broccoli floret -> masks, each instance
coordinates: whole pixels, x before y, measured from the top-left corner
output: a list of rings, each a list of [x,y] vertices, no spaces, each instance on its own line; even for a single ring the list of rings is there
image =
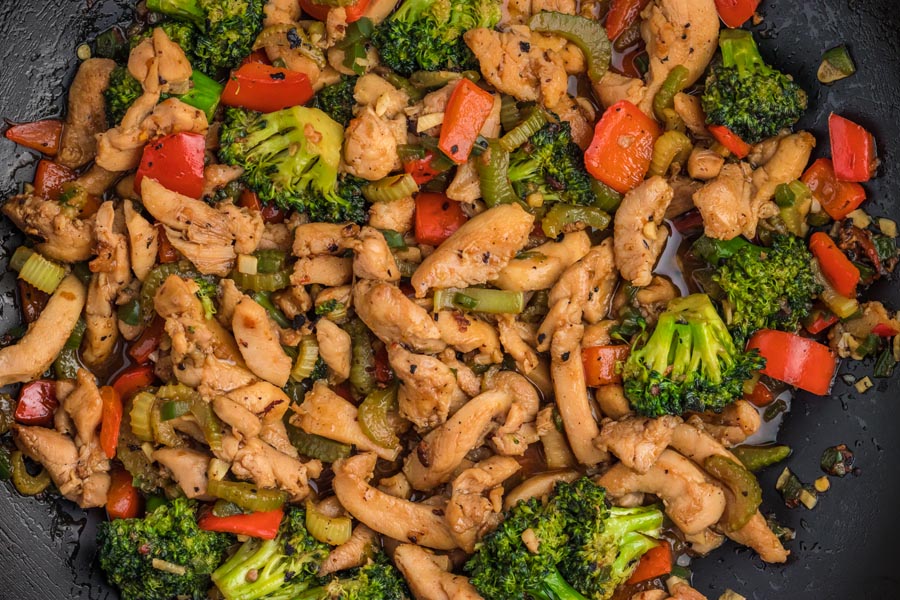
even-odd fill
[[[465,31],[482,27],[493,28],[501,18],[500,3],[495,0],[405,0],[398,9],[375,30],[372,40],[378,50],[382,63],[402,75],[408,76],[415,71],[455,70],[478,69],[478,62],[461,37]]]
[[[175,597],[197,599],[206,598],[210,582],[210,575],[222,561],[233,539],[230,535],[200,530],[196,523],[195,503],[182,497],[158,508],[142,519],[121,519],[100,523],[98,533],[99,562],[109,581],[120,589],[123,600],[168,600]]]
[[[726,321],[737,344],[742,344],[757,330],[765,328],[796,332],[800,321],[810,313],[814,299],[821,289],[817,283],[811,267],[813,257],[800,238],[788,235],[775,235],[770,248],[757,246],[740,237],[725,242],[701,236],[693,245],[693,252],[711,264],[715,270],[711,278],[721,291],[723,302],[727,302]]]
[[[322,88],[314,97],[311,106],[319,109],[346,128],[353,116],[352,109],[355,103],[354,90],[358,77],[351,77],[343,76],[340,81]]]
[[[362,567],[341,572],[325,584],[304,593],[298,600],[405,600],[411,597],[403,577],[399,572],[389,561],[383,552],[378,552],[369,563]]]
[[[765,361],[756,351],[742,352],[735,344],[732,337],[708,296],[704,294],[695,294],[670,301],[665,312],[661,314],[651,336],[644,333],[637,338],[623,369],[624,392],[635,411],[646,416],[679,415],[687,411],[720,411],[742,394],[743,383],[764,367]]]
[[[143,89],[139,81],[132,76],[126,67],[121,65],[115,67],[110,76],[109,85],[104,93],[107,116],[110,124],[114,126],[120,123],[126,112],[133,102],[143,94]]]
[[[589,206],[598,206],[601,201],[596,191],[594,181],[584,168],[583,153],[572,140],[570,126],[564,121],[548,123],[539,130],[522,146],[510,155],[508,176],[517,195],[523,200],[535,193],[541,194],[545,205],[553,202]]]
[[[190,54],[195,67],[207,74],[214,74],[218,71],[238,66],[251,51],[254,42],[262,28],[264,0],[147,0],[148,10],[166,15],[176,20],[192,24],[196,29],[196,34],[188,46],[174,38]]]
[[[206,319],[210,319],[215,315],[217,311],[214,300],[218,292],[218,283],[211,277],[200,277],[193,279],[200,288],[196,294],[200,300],[204,311],[204,315]]]
[[[347,177],[338,179],[338,170],[343,139],[343,127],[319,109],[299,106],[265,114],[234,108],[227,111],[221,134],[219,158],[225,163],[244,168],[243,181],[256,192],[262,201],[275,203],[284,208],[308,213],[312,220],[335,222],[348,221],[361,222],[365,220],[365,204],[361,192],[362,180]]]
[[[288,509],[280,526],[278,535],[272,540],[252,539],[242,544],[236,552],[212,574],[212,580],[226,598],[240,598],[244,600],[253,600],[263,598],[267,600],[291,600],[304,597],[301,593],[320,584],[317,574],[320,564],[329,553],[330,547],[314,539],[307,530],[305,524],[305,509],[296,506]]]
[[[707,115],[707,123],[724,126],[750,144],[775,135],[783,128],[792,126],[800,118],[807,107],[807,95],[790,77],[766,64],[762,58],[751,33],[744,30],[722,30],[719,43],[722,54],[722,64],[713,68],[706,82],[705,91],[702,97],[702,106]]]

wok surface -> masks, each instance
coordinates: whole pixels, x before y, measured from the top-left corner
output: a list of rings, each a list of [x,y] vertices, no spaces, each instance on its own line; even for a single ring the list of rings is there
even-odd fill
[[[896,565],[896,541],[900,528],[900,469],[900,382],[897,375],[891,380],[876,380],[873,389],[861,395],[840,379],[844,373],[870,374],[870,361],[853,369],[843,364],[831,397],[798,395],[791,413],[785,418],[779,440],[795,449],[787,464],[806,483],[821,475],[818,465],[823,449],[844,442],[855,452],[860,475],[832,480],[832,486],[813,511],[785,509],[773,487],[781,466],[762,474],[765,513],[774,512],[782,523],[797,530],[790,561],[784,566],[765,566],[752,552],[729,543],[694,565],[694,586],[713,600],[729,587],[752,600],[779,598],[851,599],[900,597],[900,572]],[[827,154],[827,115],[834,110],[874,130],[883,164],[877,179],[866,185],[869,194],[868,213],[900,220],[900,43],[900,8],[895,0],[763,0],[760,44],[765,58],[793,75],[810,94],[810,111],[799,127],[813,130],[820,144],[817,155]],[[129,20],[134,0],[87,0],[6,2],[0,4],[0,116],[15,122],[62,114],[65,90],[77,64],[76,47],[115,23]],[[18,496],[10,485],[0,491],[0,598],[21,600],[72,599],[113,599],[118,596],[106,585],[96,563],[94,535],[100,511],[85,513],[68,501],[45,502]],[[0,333],[18,323],[13,277],[5,272],[8,257],[22,239],[7,220],[0,221],[0,288]],[[6,197],[32,178],[35,155],[0,139],[0,192]],[[854,76],[831,87],[820,86],[814,76],[824,50],[846,42],[860,69]],[[900,309],[900,290],[894,281],[877,284],[871,296]]]

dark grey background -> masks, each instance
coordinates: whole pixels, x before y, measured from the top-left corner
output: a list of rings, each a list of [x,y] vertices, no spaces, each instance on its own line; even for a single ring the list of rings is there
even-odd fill
[[[729,587],[754,600],[785,598],[853,600],[900,598],[897,540],[900,532],[900,443],[900,385],[894,380],[876,380],[876,388],[862,395],[838,380],[832,397],[797,397],[779,438],[796,450],[787,463],[806,483],[819,476],[818,460],[824,448],[844,442],[855,451],[861,475],[835,481],[814,511],[784,509],[773,488],[780,467],[761,476],[765,492],[764,511],[774,511],[782,522],[798,531],[786,566],[765,566],[751,551],[729,544],[694,565],[696,587],[713,599]],[[866,185],[870,199],[866,207],[870,214],[900,219],[897,188],[900,183],[900,110],[900,6],[896,0],[764,0],[761,11],[766,18],[760,28],[763,54],[782,69],[793,74],[810,94],[811,111],[801,125],[816,132],[821,152],[827,154],[827,115],[835,110],[875,131],[883,164],[878,179]],[[64,90],[77,64],[76,47],[118,21],[130,19],[131,0],[0,1],[0,118],[23,121],[62,114]],[[86,514],[64,500],[53,506],[17,495],[11,487],[0,491],[0,598],[22,600],[112,598],[94,561],[94,529],[99,513]],[[0,192],[7,196],[31,178],[36,156],[0,138]],[[819,85],[814,77],[822,52],[840,43],[848,44],[860,70],[855,76],[829,88]],[[0,333],[18,322],[11,275],[0,278]],[[7,221],[0,224],[0,272],[5,271],[6,257],[19,241]],[[900,295],[895,282],[883,282],[874,295],[900,308]],[[868,363],[852,371],[862,375],[872,370]],[[839,373],[852,372],[844,365]]]

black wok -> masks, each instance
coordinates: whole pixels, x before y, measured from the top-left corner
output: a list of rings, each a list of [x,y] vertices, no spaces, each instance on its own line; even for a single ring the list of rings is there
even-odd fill
[[[780,439],[795,449],[787,464],[807,483],[821,475],[818,464],[823,449],[844,442],[856,453],[860,474],[836,481],[814,510],[784,508],[773,488],[780,467],[761,476],[765,493],[764,512],[774,512],[781,522],[797,530],[790,560],[785,566],[765,566],[751,551],[728,544],[694,565],[695,586],[712,599],[729,587],[752,599],[794,598],[854,600],[900,598],[900,570],[897,541],[900,530],[900,381],[875,379],[877,387],[862,395],[838,379],[831,397],[799,396],[784,423]],[[875,131],[883,164],[877,179],[866,186],[869,194],[868,212],[900,220],[900,108],[900,6],[896,0],[763,0],[762,13],[767,17],[759,29],[763,54],[783,70],[794,74],[810,93],[811,110],[801,126],[815,131],[821,150],[827,152],[827,115],[835,110]],[[23,121],[62,114],[65,89],[77,65],[76,47],[115,23],[129,20],[134,0],[0,1],[0,117]],[[48,503],[18,496],[10,485],[0,491],[0,599],[31,600],[74,598],[115,598],[96,565],[94,534],[100,512],[83,513],[67,501]],[[0,191],[6,197],[31,178],[36,156],[2,139],[0,143]],[[823,51],[847,42],[860,70],[855,76],[830,88],[819,85],[814,76]],[[0,333],[19,322],[12,275],[0,277]],[[7,257],[22,239],[7,220],[0,221],[0,272],[5,272]],[[874,291],[874,296],[900,308],[900,291],[894,282],[882,282]],[[871,373],[870,363],[854,369],[842,365],[840,373]]]

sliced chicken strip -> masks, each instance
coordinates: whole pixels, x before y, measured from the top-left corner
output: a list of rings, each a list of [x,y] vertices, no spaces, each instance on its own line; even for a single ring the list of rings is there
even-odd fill
[[[507,391],[513,398],[513,403],[510,408],[503,423],[491,438],[491,442],[498,453],[507,456],[519,456],[524,454],[530,444],[539,440],[535,423],[540,406],[540,398],[534,385],[523,376],[512,371],[501,371],[489,378],[485,376],[484,385],[485,389],[501,389]]]
[[[96,135],[106,130],[107,126],[106,104],[104,94],[109,84],[109,78],[116,65],[113,60],[101,58],[91,58],[82,62],[69,89],[68,107],[65,121],[59,144],[59,149],[56,159],[58,163],[71,169],[77,169],[85,165],[93,159],[97,151]]]
[[[2,206],[2,211],[21,230],[28,235],[44,240],[35,247],[39,252],[49,258],[66,263],[74,263],[89,259],[93,255],[94,235],[94,219],[80,219],[69,216],[61,203],[41,198],[31,194],[22,194],[8,199]]]
[[[231,427],[236,437],[243,439],[257,437],[261,430],[261,425],[260,421],[255,414],[237,402],[224,396],[218,396],[213,399],[212,404],[214,410],[217,416],[225,423]]]
[[[534,498],[544,498],[550,495],[559,481],[570,482],[577,480],[581,475],[578,471],[571,469],[564,469],[544,472],[530,477],[511,490],[504,498],[504,509],[508,510],[519,502]]]
[[[89,445],[95,438],[101,422],[103,408],[99,390],[91,373],[86,369],[80,368],[77,373],[77,383],[75,389],[68,394],[61,398],[61,406],[70,417],[74,425],[76,433],[75,439],[79,447]]]
[[[400,387],[398,391],[398,402],[400,414],[411,422],[420,430],[428,430],[444,423],[451,411],[464,403],[467,398],[466,394],[461,390],[456,377],[451,368],[435,357],[411,353],[398,344],[390,344],[388,348],[388,356],[390,364],[400,381]]]
[[[182,48],[175,42],[170,39],[162,27],[158,27],[153,30],[152,35],[144,40],[131,51],[128,62],[128,70],[137,80],[141,82],[145,91],[178,94],[182,94],[189,90],[189,80],[192,74],[192,67]]]
[[[531,291],[551,288],[566,269],[586,255],[591,247],[590,239],[584,231],[565,234],[561,241],[550,241],[528,251],[528,258],[512,260],[491,283],[501,289],[517,291]]]
[[[333,322],[327,319],[320,319],[316,324],[315,334],[319,348],[319,353],[325,363],[332,372],[337,382],[345,381],[349,376],[351,366],[350,361],[352,342],[350,335]]]
[[[292,250],[294,255],[299,258],[306,258],[321,255],[335,255],[354,247],[360,231],[359,225],[353,224],[308,223],[297,226],[294,230],[294,238]]]
[[[500,363],[503,358],[499,336],[495,328],[490,324],[473,315],[454,310],[442,310],[434,313],[433,318],[440,332],[441,337],[446,343],[457,351],[462,353],[477,352],[473,360],[475,364],[489,364]]]
[[[726,536],[738,543],[749,547],[756,551],[762,560],[768,563],[782,563],[786,562],[790,552],[786,550],[779,539],[769,527],[764,516],[758,511],[747,524],[739,530],[731,532],[726,532]]]
[[[321,472],[321,464],[315,460],[304,463],[297,459],[282,453],[263,441],[255,438],[246,441],[237,451],[233,458],[232,471],[238,478],[250,480],[260,487],[281,489],[287,492],[292,501],[296,502],[305,499],[310,491],[307,479],[318,477]]]
[[[353,529],[349,540],[332,549],[320,566],[317,574],[321,577],[339,571],[362,566],[368,561],[374,549],[380,546],[380,539],[377,533],[364,524],[358,523]]]
[[[400,271],[383,234],[372,227],[364,226],[360,231],[357,243],[353,245],[354,253],[353,270],[354,276],[358,278],[393,282],[400,281]]]
[[[131,266],[137,278],[142,282],[154,266],[157,258],[159,239],[158,229],[149,223],[138,211],[130,200],[125,200],[123,204],[125,221],[129,237],[129,247]]]
[[[289,408],[290,400],[283,390],[268,382],[262,381],[258,381],[246,384],[227,391],[226,396],[239,404],[257,416],[265,416],[271,418],[281,418]]]
[[[431,353],[439,352],[445,348],[446,344],[441,338],[441,332],[427,311],[412,301],[394,284],[362,280],[353,285],[353,305],[358,315],[374,334],[386,344],[402,343],[417,351]]]
[[[457,547],[440,508],[422,503],[415,503],[389,495],[369,485],[368,480],[372,476],[378,457],[373,453],[362,453],[333,463],[334,476],[333,487],[340,504],[354,517],[374,530],[391,538],[441,550],[449,550]]]
[[[732,447],[742,443],[759,429],[762,419],[756,407],[744,400],[738,400],[728,406],[720,413],[704,413],[691,415],[687,420],[688,423],[709,434],[725,447]]]
[[[318,257],[301,258],[295,262],[293,272],[291,276],[291,283],[296,286],[302,285],[317,284],[330,287],[345,285],[351,282],[353,274],[353,259],[348,257],[328,256],[316,256]]]
[[[433,555],[421,547],[411,544],[402,544],[396,548],[393,558],[397,567],[405,577],[416,600],[483,600],[482,597],[464,576],[454,575],[436,561]]]
[[[72,499],[76,499],[81,495],[83,482],[76,472],[79,455],[75,443],[68,436],[51,429],[35,426],[23,426],[15,425],[13,430],[17,447],[21,450],[24,455],[40,463],[46,469],[54,484],[63,496]]]
[[[281,388],[287,383],[292,366],[291,358],[287,356],[281,346],[275,327],[270,321],[266,310],[251,298],[245,296],[235,307],[232,322],[232,328],[237,345],[248,367],[255,375]]]
[[[453,536],[460,548],[470,554],[475,550],[475,544],[502,521],[502,501],[503,489],[501,484],[521,469],[519,463],[511,457],[494,456],[478,463],[471,468],[464,470],[453,480],[451,498],[445,510],[445,515]]]
[[[206,453],[184,448],[159,448],[152,453],[152,459],[166,467],[172,474],[173,478],[188,498],[201,498],[206,496],[208,482],[207,473],[211,457]]]
[[[693,203],[699,210],[703,219],[705,234],[709,237],[726,240],[731,239],[750,229],[755,230],[759,215],[752,203],[753,187],[751,183],[752,170],[747,163],[731,163],[724,166],[717,177],[705,185],[693,195]]]
[[[708,600],[705,596],[690,586],[688,582],[676,576],[672,576],[667,579],[666,583],[670,596],[670,600]]]
[[[595,398],[602,414],[607,417],[614,419],[620,419],[628,415],[633,413],[629,402],[625,396],[622,384],[609,384],[600,386],[596,389]]]
[[[625,195],[614,219],[615,260],[622,277],[638,287],[647,286],[651,281],[653,268],[666,243],[668,232],[663,223],[666,210],[675,193],[662,177],[651,177]]]
[[[540,359],[535,351],[523,338],[517,322],[513,315],[498,315],[497,326],[500,340],[504,350],[515,360],[517,369],[523,374],[528,375],[539,365]]]
[[[646,473],[653,465],[672,440],[673,431],[680,423],[680,419],[669,415],[658,418],[634,417],[619,421],[608,421],[604,423],[599,436],[594,442],[598,447],[610,451],[621,460],[624,465],[640,473]]]

